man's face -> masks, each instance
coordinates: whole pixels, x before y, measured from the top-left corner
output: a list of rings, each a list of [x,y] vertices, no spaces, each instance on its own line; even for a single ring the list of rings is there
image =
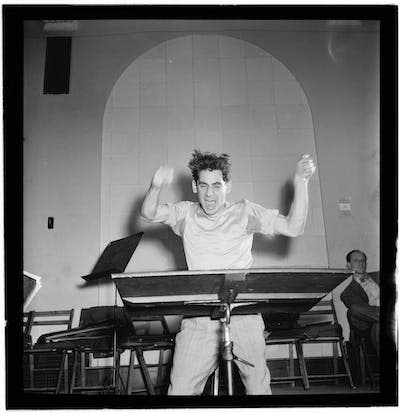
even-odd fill
[[[367,266],[367,262],[365,257],[362,253],[358,252],[353,252],[351,255],[350,260],[347,264],[348,268],[353,271],[357,274],[364,274],[366,271]]]
[[[199,174],[199,178],[197,183],[193,182],[193,191],[197,193],[200,204],[206,214],[211,216],[215,214],[223,208],[226,200],[226,194],[230,192],[231,186],[231,182],[224,182],[222,171],[218,170],[202,170]]]

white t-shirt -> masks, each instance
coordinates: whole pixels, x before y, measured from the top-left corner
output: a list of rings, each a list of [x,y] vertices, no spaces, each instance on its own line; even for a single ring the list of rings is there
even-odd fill
[[[169,225],[177,235],[182,237],[188,268],[192,270],[213,269],[235,269],[250,268],[252,263],[252,256],[251,251],[254,233],[260,233],[268,235],[274,235],[274,223],[279,211],[268,209],[244,199],[235,203],[227,203],[224,209],[213,216],[207,216],[198,202],[185,201],[174,204],[167,204],[169,208],[169,214],[164,223]]]

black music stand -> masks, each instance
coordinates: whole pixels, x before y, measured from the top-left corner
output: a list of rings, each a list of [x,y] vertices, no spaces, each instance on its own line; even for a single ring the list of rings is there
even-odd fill
[[[110,242],[104,250],[91,273],[82,277],[85,281],[89,282],[111,277],[111,274],[119,273],[123,273],[139,243],[143,235],[143,231],[130,236]],[[117,302],[117,293],[115,290],[114,317],[113,350],[113,386],[115,390],[116,378],[116,370],[117,324],[117,318],[115,313],[115,309]]]
[[[128,274],[111,274],[128,314],[142,314],[207,316],[220,319],[224,332],[222,356],[226,364],[228,387],[228,394],[233,396],[232,369],[233,359],[252,365],[245,360],[240,359],[234,355],[229,326],[231,315],[238,314],[271,313],[298,313],[307,311],[328,294],[352,273],[346,270],[310,269],[283,269],[272,268],[268,269],[234,270],[156,272]]]
[[[110,277],[112,273],[123,273],[139,243],[143,235],[143,231],[139,233],[120,239],[110,242],[104,250],[91,273],[81,277],[86,281],[91,281],[100,279],[106,277]]]

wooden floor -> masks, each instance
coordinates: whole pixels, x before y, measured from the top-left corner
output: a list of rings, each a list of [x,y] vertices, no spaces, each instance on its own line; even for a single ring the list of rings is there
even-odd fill
[[[376,380],[375,386],[372,386],[368,380],[366,384],[357,384],[354,389],[351,388],[347,381],[341,380],[337,383],[328,381],[323,382],[311,382],[309,390],[305,390],[301,382],[297,381],[295,386],[293,386],[289,383],[273,383],[271,386],[272,395],[320,395],[327,394],[325,395],[340,394],[346,395],[361,394],[377,394],[380,392],[379,381],[377,378]],[[234,374],[234,394],[239,395],[245,395],[245,390],[243,385]],[[219,395],[227,395],[227,388],[224,381],[221,381],[219,388]],[[210,395],[210,391],[209,382],[205,389],[204,395]]]
[[[311,394],[344,394],[375,393],[379,393],[379,384],[374,387],[370,385],[358,385],[355,389],[351,389],[348,384],[320,384],[314,383],[316,384],[311,384],[310,389],[306,390],[300,385],[296,385],[294,388],[289,385],[274,385],[271,387],[273,395],[279,395],[300,394],[304,395]]]
[[[310,395],[330,395],[334,394],[343,395],[348,395],[369,394],[376,394],[380,393],[379,378],[376,374],[373,387],[370,381],[367,377],[363,385],[360,378],[356,379],[353,375],[353,380],[355,383],[355,388],[351,388],[347,378],[341,378],[336,381],[332,380],[310,380],[310,388],[305,391],[302,381],[297,379],[294,386],[289,382],[277,382],[276,379],[271,384],[272,395],[301,395],[305,396]],[[245,389],[235,365],[232,374],[233,382],[234,394],[241,395],[245,395]],[[223,368],[220,372],[219,395],[227,395],[227,385]],[[209,379],[206,385],[204,395],[211,394],[211,384]],[[282,375],[276,375],[277,378]],[[324,366],[319,364],[319,367]]]

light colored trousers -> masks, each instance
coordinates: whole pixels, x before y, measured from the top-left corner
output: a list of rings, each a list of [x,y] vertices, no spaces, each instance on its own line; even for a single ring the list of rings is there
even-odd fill
[[[177,334],[173,362],[170,379],[168,395],[201,395],[208,378],[218,365],[218,358],[221,352],[221,346],[223,341],[222,324],[219,320],[212,320],[208,317],[183,318],[180,332]],[[237,366],[247,394],[252,395],[260,395],[271,394],[270,383],[270,374],[266,362],[266,348],[264,334],[264,323],[260,314],[255,315],[240,315],[232,316],[230,322],[230,331],[233,344],[233,354],[251,363],[256,367],[249,366],[235,360]]]

